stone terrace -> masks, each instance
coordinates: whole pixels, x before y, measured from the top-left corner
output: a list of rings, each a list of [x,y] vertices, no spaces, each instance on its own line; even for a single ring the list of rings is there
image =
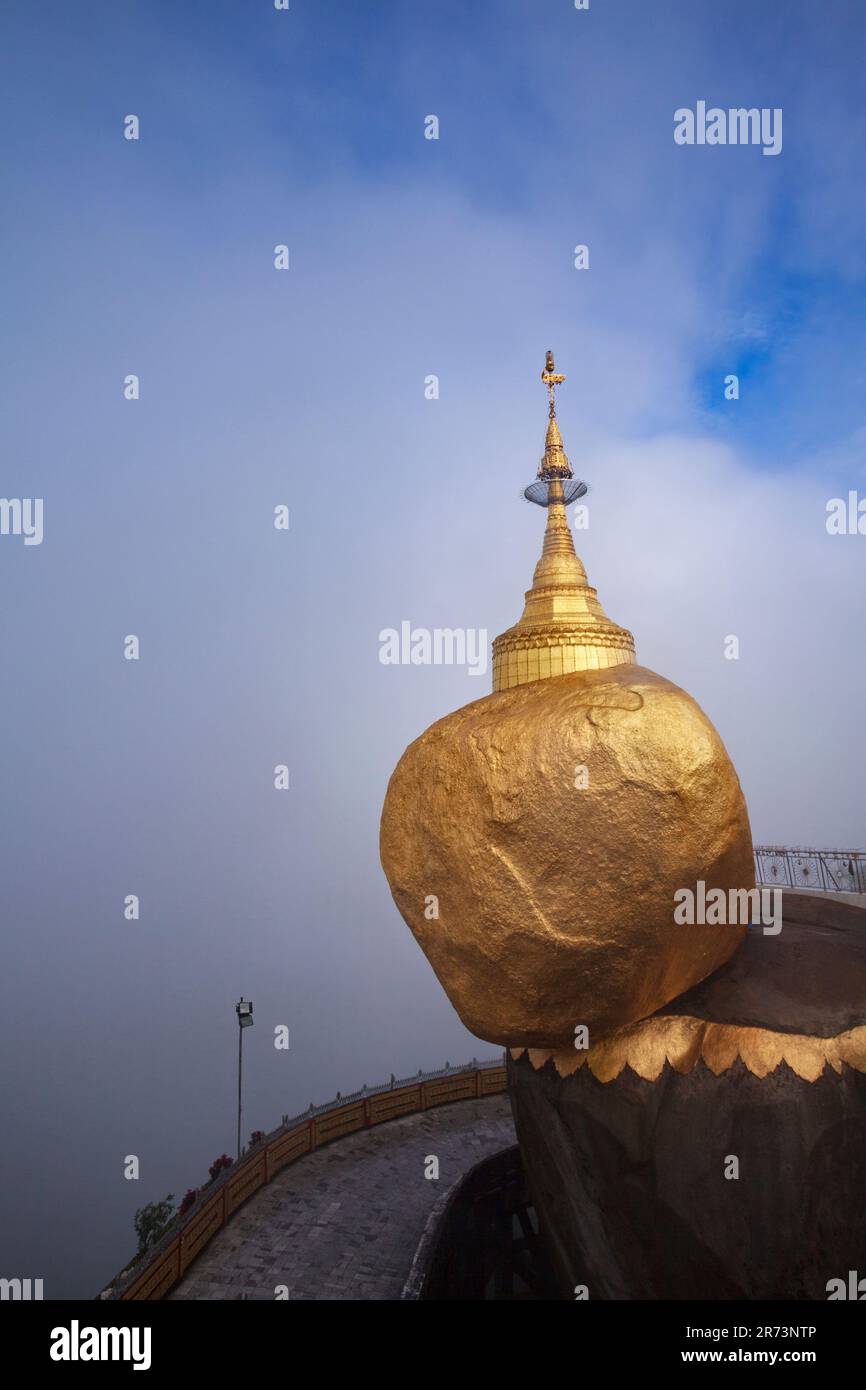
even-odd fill
[[[463,1101],[404,1117],[340,1139],[293,1164],[255,1194],[211,1242],[168,1298],[191,1300],[273,1299],[276,1285],[287,1285],[290,1300],[398,1300],[429,1214],[435,1200],[481,1160],[517,1142],[507,1095],[494,1096]],[[439,1180],[424,1179],[425,1158],[431,1154],[439,1158]]]

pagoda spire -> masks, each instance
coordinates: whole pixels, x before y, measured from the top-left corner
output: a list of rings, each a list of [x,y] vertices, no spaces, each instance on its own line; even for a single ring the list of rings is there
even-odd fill
[[[556,372],[552,351],[548,351],[542,379],[548,390],[549,403],[544,452],[535,481],[524,491],[527,499],[547,508],[547,521],[542,550],[520,620],[493,642],[493,690],[498,691],[539,679],[579,671],[596,670],[636,661],[632,634],[609,619],[588,580],[584,566],[576,553],[565,508],[587,492],[586,484],[576,480],[564,447],[556,415],[555,388],[566,380],[564,375]]]

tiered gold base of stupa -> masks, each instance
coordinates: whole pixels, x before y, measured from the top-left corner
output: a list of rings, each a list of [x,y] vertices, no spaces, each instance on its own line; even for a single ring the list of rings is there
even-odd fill
[[[547,677],[635,663],[633,634],[609,620],[575,551],[564,503],[560,483],[551,482],[551,498],[542,554],[534,573],[532,588],[527,593],[524,611],[520,621],[493,641],[493,691],[498,691]]]
[[[631,634],[609,622],[605,631],[593,624],[568,626],[552,625],[529,631],[516,627],[509,630],[496,640],[493,646],[493,691],[499,691],[548,677],[635,663]]]

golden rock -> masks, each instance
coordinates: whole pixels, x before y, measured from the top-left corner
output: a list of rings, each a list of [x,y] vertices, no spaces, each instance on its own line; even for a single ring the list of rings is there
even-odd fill
[[[741,925],[677,925],[674,894],[680,889],[752,889],[755,881],[750,828],[740,785],[719,735],[695,702],[674,684],[635,664],[632,634],[608,619],[574,549],[565,507],[587,491],[574,477],[556,423],[554,389],[562,380],[549,353],[543,379],[551,395],[544,458],[525,496],[548,509],[544,544],[521,620],[494,641],[494,693],[439,720],[406,750],[391,778],[381,820],[381,858],[394,898],[464,1023],[475,1035],[504,1045],[555,1049],[574,1044],[575,1028],[587,1026],[591,1042],[644,1018],[711,973],[733,954],[748,929]]]
[[[673,894],[703,879],[707,890],[754,887],[751,831],[739,782],[721,740],[696,703],[676,686],[638,665],[537,680],[477,701],[433,724],[403,755],[389,783],[381,825],[381,858],[396,902],[468,1030],[502,1045],[557,1048],[574,1043],[576,1025],[587,1025],[591,1042],[652,1013],[727,961],[745,935],[746,926],[676,925]],[[432,898],[439,916],[428,915]]]

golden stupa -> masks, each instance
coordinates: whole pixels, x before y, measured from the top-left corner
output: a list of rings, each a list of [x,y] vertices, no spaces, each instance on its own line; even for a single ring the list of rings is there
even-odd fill
[[[547,508],[547,523],[541,557],[534,571],[532,588],[526,593],[524,612],[518,623],[494,640],[493,647],[493,688],[496,692],[545,677],[635,663],[633,635],[608,619],[575,551],[565,503],[586,494],[585,484],[573,484],[573,473],[563,445],[556,416],[555,387],[566,379],[556,372],[552,353],[548,352],[543,378],[549,393],[549,417],[545,446],[536,481],[524,494]]]
[[[647,1016],[714,971],[735,952],[746,926],[676,926],[673,894],[683,888],[751,889],[755,884],[750,829],[741,787],[720,737],[693,699],[671,682],[636,664],[632,635],[608,619],[574,549],[565,507],[587,491],[573,476],[556,421],[554,389],[563,381],[549,352],[543,376],[550,397],[544,457],[526,496],[548,509],[543,548],[520,621],[493,642],[495,692],[437,721],[406,750],[389,782],[381,823],[381,859],[397,904],[466,1026],[479,1037],[505,1045],[555,1049],[574,1044],[577,1028],[588,1028],[591,1043]]]

